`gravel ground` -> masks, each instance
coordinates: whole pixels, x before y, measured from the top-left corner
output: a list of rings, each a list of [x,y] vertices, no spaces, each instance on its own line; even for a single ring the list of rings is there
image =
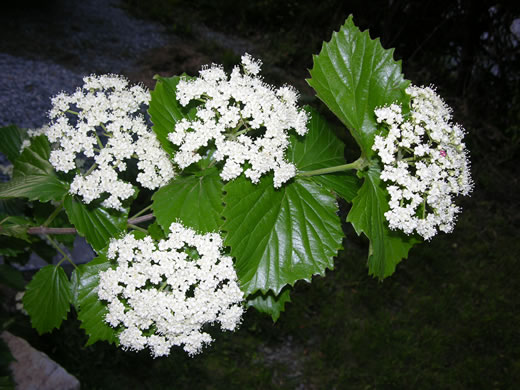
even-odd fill
[[[150,49],[166,45],[169,38],[159,24],[135,19],[120,8],[121,0],[84,0],[60,1],[56,0],[47,2],[34,8],[5,10],[0,15],[0,31],[5,38],[0,41],[0,126],[14,124],[26,128],[39,128],[47,122],[47,112],[51,107],[50,98],[61,91],[71,92],[81,85],[83,76],[93,73],[121,73],[134,67],[138,58]],[[89,261],[94,255],[91,249],[81,237],[77,237],[71,254],[78,264]],[[33,253],[29,262],[22,269],[27,271],[40,268],[47,263]],[[0,166],[8,163],[0,152]],[[0,179],[5,180],[8,178],[0,173]]]
[[[21,127],[28,128],[40,127],[47,122],[47,111],[51,108],[50,97],[63,90],[71,92],[82,82],[82,75],[56,64],[47,61],[30,59],[12,56],[4,53],[0,53],[0,104],[1,108],[0,115],[0,126],[15,124]]]
[[[119,0],[54,0],[27,10],[14,8],[1,13],[0,19],[2,36],[9,38],[0,40],[0,126],[11,124],[29,128],[41,127],[46,121],[46,113],[50,108],[50,97],[61,91],[71,91],[81,84],[82,77],[92,73],[121,73],[135,66],[135,61],[148,50],[166,45],[169,40],[162,26],[151,22],[135,19],[124,11]]]

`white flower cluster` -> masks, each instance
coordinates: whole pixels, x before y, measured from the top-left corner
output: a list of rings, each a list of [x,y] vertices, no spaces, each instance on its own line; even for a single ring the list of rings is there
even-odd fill
[[[389,106],[376,109],[375,113],[378,122],[386,125],[388,131],[385,136],[376,136],[373,148],[379,155],[384,165],[381,177],[383,181],[388,182],[387,189],[390,195],[390,210],[384,213],[391,229],[399,229],[410,235],[415,231],[425,239],[433,237],[438,231],[451,232],[460,208],[454,204],[454,195],[468,195],[472,190],[468,156],[463,141],[464,131],[460,126],[451,123],[451,110],[432,88],[411,86],[406,91],[411,97],[411,110],[409,115],[404,115],[400,106],[393,104]]]
[[[204,325],[218,322],[223,330],[234,330],[240,322],[243,311],[243,294],[238,285],[236,274],[231,257],[221,254],[222,244],[221,237],[216,233],[200,235],[178,223],[172,223],[168,238],[155,243],[149,236],[143,239],[137,239],[130,235],[111,241],[108,251],[108,259],[117,259],[117,268],[101,272],[98,293],[100,299],[108,302],[108,312],[104,320],[112,327],[123,329],[119,336],[119,340],[123,348],[137,351],[149,347],[154,357],[168,355],[172,346],[182,346],[191,355],[199,353],[204,344],[209,344],[212,340],[210,335],[202,331]]]
[[[151,96],[146,89],[138,85],[129,87],[127,80],[121,76],[113,75],[92,76],[84,77],[84,85],[72,94],[60,93],[52,99],[53,107],[49,114],[51,123],[46,135],[51,142],[56,144],[56,148],[51,152],[50,161],[56,170],[66,172],[76,169],[77,173],[70,187],[70,193],[81,195],[86,204],[107,194],[110,196],[102,202],[104,206],[117,209],[121,208],[121,201],[130,197],[134,194],[133,186],[119,178],[118,173],[126,170],[126,160],[136,158],[139,171],[136,179],[143,187],[154,189],[167,183],[174,175],[173,166],[154,134],[148,127],[143,116],[139,114],[143,106],[147,106]],[[93,158],[94,164],[86,174],[79,173],[81,157]]]
[[[168,137],[171,142],[180,147],[174,159],[181,169],[201,159],[201,149],[213,142],[216,148],[215,158],[218,162],[226,159],[221,175],[224,180],[231,180],[242,174],[244,165],[248,166],[244,173],[253,183],[257,183],[262,175],[270,171],[274,171],[274,186],[279,187],[296,174],[296,167],[284,159],[289,142],[288,130],[293,129],[300,135],[306,134],[308,117],[307,113],[296,106],[298,94],[290,85],[277,89],[263,82],[259,75],[261,64],[246,53],[242,58],[243,74],[237,65],[229,77],[220,66],[213,65],[200,71],[200,77],[192,80],[186,79],[180,80],[177,86],[177,98],[182,106],[187,106],[192,100],[200,100],[204,103],[197,107],[197,114],[194,120],[183,119],[176,124],[174,130]]]

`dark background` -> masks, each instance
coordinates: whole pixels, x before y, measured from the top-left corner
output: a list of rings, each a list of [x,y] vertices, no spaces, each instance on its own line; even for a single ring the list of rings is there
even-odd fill
[[[277,323],[250,309],[239,331],[229,334],[215,332],[216,341],[200,355],[190,359],[176,349],[169,358],[151,359],[147,353],[126,353],[103,343],[84,348],[86,339],[73,312],[61,330],[38,337],[22,314],[13,314],[16,323],[8,329],[23,336],[79,378],[83,389],[454,389],[515,389],[520,381],[520,271],[520,203],[519,190],[520,106],[520,1],[403,1],[305,1],[289,0],[214,1],[156,0],[145,2],[126,0],[118,5],[136,18],[163,23],[170,37],[168,44],[127,57],[128,68],[120,70],[134,81],[141,81],[153,88],[152,75],[195,74],[202,64],[214,62],[230,67],[238,62],[243,48],[263,60],[265,80],[278,85],[288,82],[301,90],[303,103],[321,105],[304,81],[322,42],[338,30],[350,13],[360,29],[369,29],[372,37],[380,37],[384,48],[396,47],[395,58],[402,59],[405,76],[417,85],[434,84],[453,110],[454,119],[466,128],[475,188],[471,198],[461,199],[463,210],[453,234],[436,236],[432,241],[412,249],[409,259],[402,261],[394,275],[382,283],[367,276],[366,263],[367,242],[346,226],[345,250],[337,257],[335,270],[314,279],[312,284],[298,283],[285,312]],[[55,1],[14,3],[2,15],[0,51],[18,57],[50,60],[76,72],[105,70],[104,64],[89,70],[82,56],[103,57],[111,54],[99,51],[100,43],[94,42],[78,54],[74,46],[58,45],[64,2]],[[347,139],[347,160],[354,160],[359,152]]]

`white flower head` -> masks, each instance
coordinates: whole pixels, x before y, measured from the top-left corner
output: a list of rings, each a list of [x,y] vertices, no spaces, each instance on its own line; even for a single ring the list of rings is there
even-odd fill
[[[136,158],[139,172],[136,179],[143,187],[154,189],[167,183],[174,175],[173,166],[166,153],[161,147],[154,133],[149,129],[141,112],[148,105],[150,98],[148,90],[138,85],[130,86],[124,77],[115,75],[92,75],[84,78],[84,85],[72,94],[60,93],[52,99],[53,108],[49,112],[51,123],[45,132],[50,142],[55,144],[49,159],[56,170],[66,172],[73,170],[77,171],[70,188],[70,193],[81,195],[85,204],[109,194],[102,204],[106,207],[118,209],[122,207],[122,201],[132,196],[135,192],[132,185],[120,179],[119,173],[125,171],[129,159]],[[84,173],[79,173],[84,164],[85,159],[90,159],[90,168]]]
[[[209,146],[216,146],[215,160],[225,162],[220,176],[226,181],[234,179],[243,173],[254,183],[258,183],[262,175],[274,171],[274,187],[279,187],[296,175],[296,167],[285,159],[285,152],[289,144],[289,131],[293,130],[299,135],[305,135],[307,131],[308,114],[297,107],[298,94],[292,87],[284,86],[278,89],[263,82],[259,75],[262,62],[253,59],[248,53],[242,56],[243,73],[237,65],[229,76],[224,71],[222,67],[215,65],[201,69],[198,79],[181,79],[177,86],[176,95],[180,105],[185,106],[195,99],[203,102],[197,106],[196,116],[193,120],[184,119],[176,123],[168,137],[171,142],[179,148],[173,160],[183,169],[200,160],[205,149]]]
[[[408,234],[416,232],[425,239],[430,239],[439,231],[452,232],[460,208],[454,204],[454,197],[458,195],[469,195],[474,185],[470,176],[470,164],[463,140],[464,130],[458,125],[451,123],[451,110],[431,87],[422,87],[410,86],[406,91],[411,97],[411,112],[407,115],[403,115],[401,107],[395,104],[375,109],[376,121],[384,126],[383,134],[375,137],[373,148],[378,154],[383,164],[381,179],[387,183],[387,189],[390,195],[390,210],[384,213],[391,229],[398,229]]]
[[[220,323],[222,330],[233,330],[239,325],[244,310],[242,303],[244,296],[239,287],[232,259],[222,253],[222,239],[218,233],[198,234],[193,230],[178,223],[173,223],[167,238],[156,243],[149,235],[143,239],[137,239],[131,234],[111,241],[108,251],[108,258],[117,262],[116,268],[100,272],[98,295],[100,300],[108,302],[108,312],[105,318],[106,323],[120,331],[119,340],[123,348],[138,351],[149,347],[153,357],[168,355],[172,346],[180,346],[191,355],[199,353],[204,345],[212,342],[211,336],[202,329],[207,324]]]

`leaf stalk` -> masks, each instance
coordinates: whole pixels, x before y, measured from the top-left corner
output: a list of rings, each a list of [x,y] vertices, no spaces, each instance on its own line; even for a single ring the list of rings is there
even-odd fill
[[[307,177],[326,174],[346,171],[351,170],[361,170],[367,166],[368,166],[368,162],[363,156],[351,163],[335,166],[308,171],[299,172],[297,176],[302,177]]]

